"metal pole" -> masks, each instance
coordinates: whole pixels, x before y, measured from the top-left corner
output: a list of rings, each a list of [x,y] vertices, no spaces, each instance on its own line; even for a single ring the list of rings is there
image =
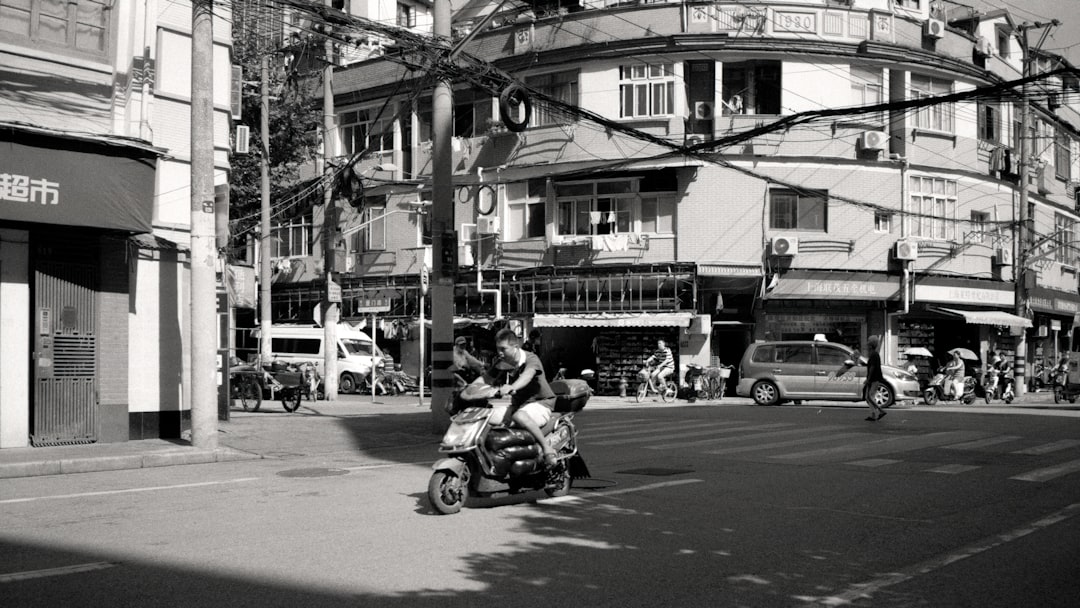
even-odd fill
[[[376,343],[375,314],[371,314],[370,330],[372,363],[371,368],[371,391],[372,403],[374,403],[376,398],[376,388],[377,376],[376,372],[379,359],[376,353]]]
[[[337,305],[329,300],[334,273],[336,246],[334,239],[337,227],[336,214],[331,176],[333,171],[330,161],[333,157],[333,149],[335,122],[333,92],[333,43],[328,34],[325,43],[325,64],[323,76],[323,105],[324,121],[323,130],[324,190],[323,251],[325,275],[325,284],[323,296],[324,360],[324,393],[327,400],[336,400],[338,392],[337,357],[337,334],[338,312]]]
[[[418,406],[422,407],[425,404],[423,399],[425,386],[425,313],[425,294],[428,289],[424,288],[418,293],[419,317],[419,351],[418,355],[419,363],[418,379],[419,385]]]
[[[452,179],[452,154],[451,150],[453,99],[451,83],[446,80],[439,80],[434,87],[432,105],[432,177],[433,191],[432,218],[433,270],[434,281],[431,286],[432,302],[432,396],[430,407],[432,414],[432,429],[435,434],[442,434],[449,425],[449,417],[442,406],[451,395],[453,385],[450,370],[452,363],[454,285],[456,269],[445,263],[444,256],[451,259],[455,258],[456,239],[454,233],[454,217]],[[451,39],[451,0],[435,0],[433,11],[433,27],[435,36],[448,43]]]
[[[261,65],[260,118],[261,158],[260,166],[261,182],[260,257],[260,363],[267,363],[271,361],[272,351],[271,283],[272,279],[271,258],[271,241],[269,155],[269,56],[263,55]]]
[[[191,161],[190,186],[191,271],[190,280],[190,342],[192,443],[196,448],[213,449],[217,447],[217,318],[216,271],[218,256],[216,249],[215,216],[213,126],[213,74],[212,69],[213,47],[212,0],[192,0],[190,152]]]

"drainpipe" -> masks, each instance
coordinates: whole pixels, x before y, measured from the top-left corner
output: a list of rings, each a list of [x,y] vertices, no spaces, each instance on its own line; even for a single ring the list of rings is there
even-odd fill
[[[502,276],[500,271],[498,288],[492,289],[487,289],[483,288],[482,270],[480,257],[481,253],[480,246],[480,237],[477,231],[478,224],[462,224],[462,228],[471,226],[473,229],[475,248],[474,261],[476,269],[476,288],[481,295],[486,293],[494,295],[496,304],[495,319],[498,320],[502,318],[501,297]]]

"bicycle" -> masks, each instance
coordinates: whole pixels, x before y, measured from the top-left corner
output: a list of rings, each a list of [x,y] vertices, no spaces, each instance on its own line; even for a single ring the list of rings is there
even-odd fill
[[[699,394],[699,398],[710,400],[722,400],[726,386],[726,380],[730,375],[732,366],[721,366],[711,366],[705,369],[702,390]]]
[[[658,394],[665,403],[671,403],[675,401],[678,393],[678,387],[676,383],[673,379],[674,373],[665,378],[662,391],[655,386],[652,373],[655,369],[650,366],[643,369],[638,375],[643,379],[639,384],[635,400],[639,403],[643,402],[650,392]]]

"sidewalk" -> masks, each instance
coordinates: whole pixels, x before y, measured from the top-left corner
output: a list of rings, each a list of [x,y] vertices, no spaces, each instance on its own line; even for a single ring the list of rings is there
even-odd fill
[[[294,456],[300,449],[306,454],[347,450],[371,451],[418,444],[435,444],[439,438],[433,431],[428,405],[419,408],[417,396],[379,397],[373,403],[370,396],[350,395],[333,402],[305,402],[297,412],[288,414],[275,402],[264,402],[260,412],[231,411],[231,421],[219,423],[219,448],[211,450],[195,448],[186,440],[144,440],[115,443],[0,450],[0,479],[233,461]],[[999,401],[987,405],[981,400],[969,405],[947,403],[931,407],[923,404],[896,404],[897,409],[962,413],[1028,414],[1080,417],[1080,404],[1054,404],[1051,392],[1028,394],[1009,406]],[[639,405],[633,398],[597,396],[589,400],[588,409],[614,409],[692,407],[753,407],[752,399],[730,396],[715,402],[678,400],[670,405],[653,398]],[[814,407],[866,407],[863,403],[833,403],[809,402]]]

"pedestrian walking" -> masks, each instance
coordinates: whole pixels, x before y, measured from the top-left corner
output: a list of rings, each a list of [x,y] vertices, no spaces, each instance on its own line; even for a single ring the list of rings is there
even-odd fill
[[[867,343],[869,354],[867,365],[867,371],[866,380],[864,388],[864,396],[871,411],[871,415],[864,420],[875,421],[879,420],[885,416],[886,412],[874,403],[871,396],[875,394],[875,384],[884,382],[884,378],[881,365],[881,360],[879,351],[880,339],[877,335],[873,335],[868,338]]]

